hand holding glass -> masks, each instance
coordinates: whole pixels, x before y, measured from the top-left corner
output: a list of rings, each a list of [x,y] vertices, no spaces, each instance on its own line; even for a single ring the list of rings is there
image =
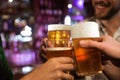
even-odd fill
[[[100,51],[94,48],[84,48],[79,45],[80,40],[88,40],[101,41],[101,38],[100,37],[98,24],[94,22],[83,22],[73,25],[72,30],[71,28],[71,33],[73,42],[74,48],[76,59],[76,71],[78,75],[83,76],[87,76],[97,74],[101,72],[102,71],[101,60],[101,56]]]

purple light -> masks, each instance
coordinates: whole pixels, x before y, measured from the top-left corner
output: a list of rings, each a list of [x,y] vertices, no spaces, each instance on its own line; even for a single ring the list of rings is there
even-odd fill
[[[13,64],[18,66],[21,65],[27,65],[31,64],[35,62],[35,52],[31,51],[23,51],[17,54],[12,54],[12,56],[11,56]]]
[[[72,19],[76,21],[79,21],[84,20],[84,17],[82,16],[73,16]]]
[[[74,0],[73,4],[75,4],[73,5],[79,8],[79,9],[83,9],[84,7],[84,0]]]
[[[78,2],[78,6],[81,8],[83,8],[83,3],[84,1],[83,0],[79,0]]]

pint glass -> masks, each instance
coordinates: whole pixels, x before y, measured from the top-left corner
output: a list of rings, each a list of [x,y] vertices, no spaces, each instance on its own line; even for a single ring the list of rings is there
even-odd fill
[[[76,66],[75,64],[76,73],[81,76],[87,76],[99,73],[102,71],[101,60],[101,56],[100,51],[94,48],[84,48],[79,45],[80,40],[88,40],[101,41],[102,39],[100,37],[98,24],[94,22],[80,22],[80,23],[73,25],[72,29],[71,30],[71,34],[73,42],[75,56],[76,58]]]
[[[72,57],[72,49],[70,39],[71,35],[70,28],[71,30],[71,26],[62,24],[52,24],[48,25],[48,34],[47,32],[49,42],[48,43],[46,50],[47,52],[47,59],[54,57]]]

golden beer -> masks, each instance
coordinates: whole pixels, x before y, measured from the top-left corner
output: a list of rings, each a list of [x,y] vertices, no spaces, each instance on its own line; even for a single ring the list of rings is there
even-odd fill
[[[50,24],[52,25],[48,25],[48,31],[47,36],[48,34],[49,43],[50,41],[52,46],[48,46],[46,49],[47,53],[47,57],[48,59],[54,57],[72,57],[72,50],[70,42],[70,38],[71,34],[70,30],[71,26],[67,25],[59,24]]]
[[[69,48],[65,47],[67,48],[63,48],[59,47],[61,48],[47,48],[47,59],[49,59],[53,57],[72,57],[70,58],[74,57],[72,55],[72,48]]]
[[[101,41],[101,39],[99,38],[75,38],[77,39],[73,39],[73,42],[75,46],[74,47],[76,59],[76,70],[77,74],[81,76],[92,75],[98,73],[100,73],[102,69],[101,62],[101,58],[100,51],[96,49],[92,48],[83,48],[79,46],[81,45],[78,44],[80,40],[88,40]]]
[[[68,44],[70,40],[70,30],[54,30],[52,31],[48,31],[48,37],[50,41],[51,41],[55,48],[56,47],[68,47]]]
[[[101,72],[102,70],[101,60],[101,56],[100,51],[94,48],[85,48],[81,47],[79,43],[81,39],[82,40],[91,40],[98,41],[102,41],[102,39],[100,37],[98,24],[94,22],[81,22],[81,23],[74,25],[72,29],[71,28],[71,33],[73,42],[74,50],[76,61],[75,60],[76,64],[75,66],[76,72],[77,74],[81,76],[87,76],[97,74]]]

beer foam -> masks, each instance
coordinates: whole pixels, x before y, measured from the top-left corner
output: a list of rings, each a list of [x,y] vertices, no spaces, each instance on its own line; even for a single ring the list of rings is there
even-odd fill
[[[71,30],[71,34],[72,38],[82,38],[95,37],[100,37],[99,29],[99,25],[95,22],[90,21],[86,22],[88,21],[84,22],[81,22],[76,24],[72,26]]]
[[[48,31],[55,30],[70,30],[71,28],[71,26],[70,25],[58,24],[51,24],[49,25],[48,26]]]
[[[68,47],[57,47],[53,48],[46,48],[47,51],[59,51],[68,50],[72,50],[72,48]]]

